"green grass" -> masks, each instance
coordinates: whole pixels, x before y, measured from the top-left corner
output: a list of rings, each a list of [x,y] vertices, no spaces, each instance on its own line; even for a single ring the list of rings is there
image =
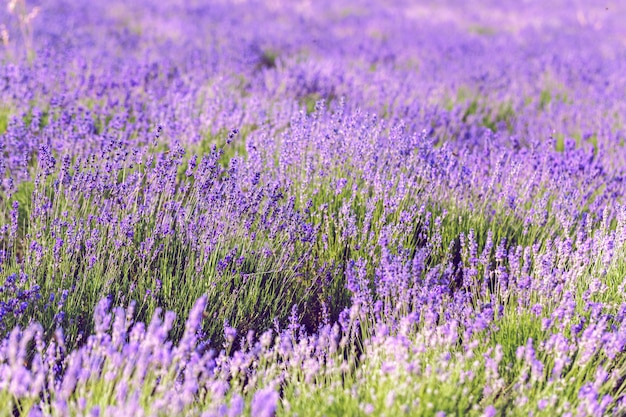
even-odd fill
[[[4,107],[0,107],[0,135],[5,133],[7,129],[10,118],[12,113],[10,107],[8,107],[2,106]]]

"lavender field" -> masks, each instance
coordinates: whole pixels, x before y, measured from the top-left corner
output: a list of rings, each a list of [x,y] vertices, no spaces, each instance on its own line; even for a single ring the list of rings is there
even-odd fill
[[[626,2],[585,0],[266,0],[4,0],[0,6],[0,416],[231,416],[437,416],[626,416]]]

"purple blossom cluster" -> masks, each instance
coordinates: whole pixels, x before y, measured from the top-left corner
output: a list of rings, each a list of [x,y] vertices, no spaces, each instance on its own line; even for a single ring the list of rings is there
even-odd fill
[[[23,283],[27,281],[27,277],[22,276],[18,278],[17,274],[11,274],[5,278],[4,283],[0,288],[0,292],[3,296],[3,301],[0,301],[0,327],[6,331],[7,323],[12,317],[18,317],[22,316],[33,302],[37,301],[40,297],[40,289],[38,285],[34,285],[27,289],[21,288]]]
[[[591,0],[516,1],[283,1],[64,1],[11,0],[0,8],[0,415],[27,416],[260,416],[401,415],[464,416],[597,416],[626,414],[626,151],[626,6],[618,2],[602,5]]]

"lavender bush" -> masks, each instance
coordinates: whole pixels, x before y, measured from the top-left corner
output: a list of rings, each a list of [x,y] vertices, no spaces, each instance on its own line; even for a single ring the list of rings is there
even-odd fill
[[[9,0],[0,9],[0,416],[439,416],[597,416],[626,414],[626,28],[626,5],[588,1],[376,1],[121,1]]]

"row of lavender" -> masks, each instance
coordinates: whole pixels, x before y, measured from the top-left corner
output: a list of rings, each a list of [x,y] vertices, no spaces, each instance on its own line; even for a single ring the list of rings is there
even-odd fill
[[[13,0],[1,11],[0,120],[0,336],[0,415],[255,415],[618,415],[626,411],[626,306],[624,280],[626,265],[625,151],[626,32],[620,25],[626,9],[618,4],[599,7],[590,1],[554,1],[552,5],[447,1],[418,6],[409,2],[210,2],[42,2]]]

